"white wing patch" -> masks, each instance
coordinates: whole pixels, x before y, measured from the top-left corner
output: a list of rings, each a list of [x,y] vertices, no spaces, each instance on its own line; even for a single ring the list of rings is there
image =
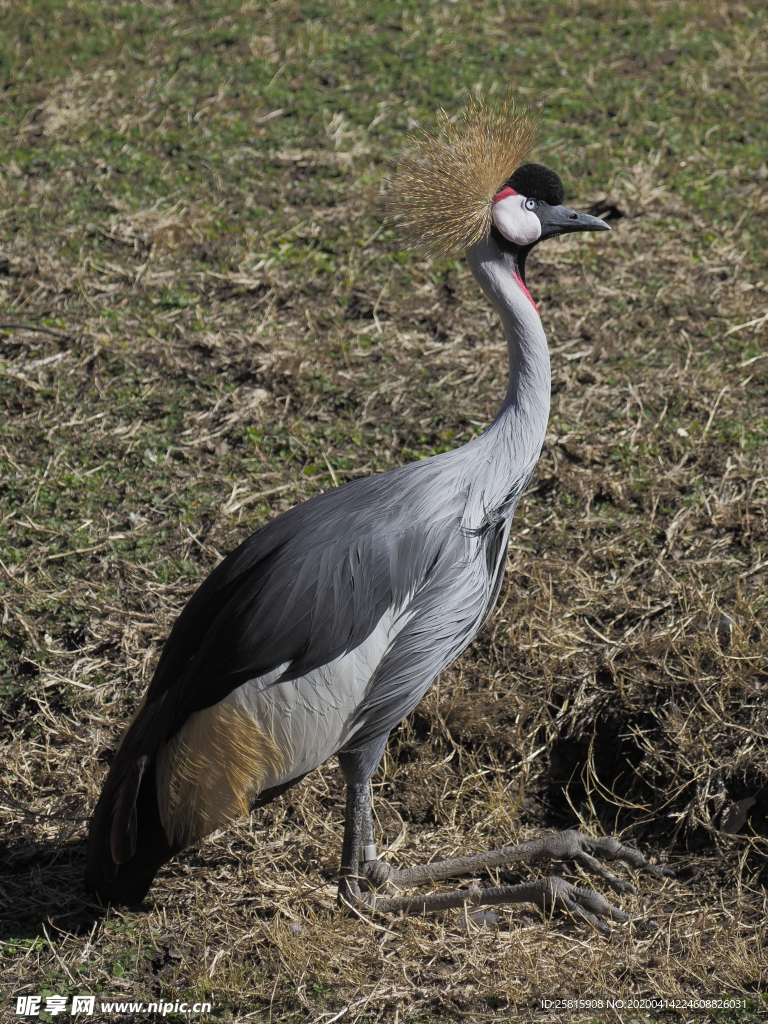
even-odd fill
[[[166,835],[173,845],[188,845],[234,818],[246,814],[253,800],[262,792],[306,774],[323,763],[341,747],[354,712],[363,699],[370,678],[396,636],[408,622],[407,603],[384,614],[370,636],[354,650],[295,680],[276,682],[289,666],[285,663],[268,674],[241,685],[220,702],[190,716],[180,730],[159,752],[157,767],[158,808]]]
[[[281,666],[269,675],[248,681],[235,690],[222,702],[247,711],[280,753],[280,769],[275,765],[274,777],[261,781],[260,789],[267,789],[309,772],[320,765],[341,747],[354,711],[362,701],[370,678],[394,639],[408,622],[407,602],[404,609],[391,609],[384,614],[370,636],[354,650],[295,680],[275,682],[287,666]]]

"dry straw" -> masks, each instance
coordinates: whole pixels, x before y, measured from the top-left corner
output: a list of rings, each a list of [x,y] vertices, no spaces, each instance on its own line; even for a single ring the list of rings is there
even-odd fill
[[[535,143],[540,119],[537,113],[526,108],[517,114],[510,98],[496,103],[474,99],[454,120],[442,110],[437,114],[437,126],[418,129],[407,136],[415,149],[405,158],[389,189],[388,208],[404,238],[407,247],[433,257],[446,257],[461,252],[487,235],[490,229],[493,196],[525,159]]]

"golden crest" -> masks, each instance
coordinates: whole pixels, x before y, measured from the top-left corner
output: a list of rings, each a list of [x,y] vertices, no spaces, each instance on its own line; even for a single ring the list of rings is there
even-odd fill
[[[408,247],[434,257],[444,257],[457,254],[486,236],[490,230],[493,196],[523,162],[535,144],[541,115],[527,108],[516,114],[513,100],[507,99],[496,103],[475,99],[453,120],[442,110],[438,112],[436,126],[416,129],[407,136],[414,149],[404,160],[398,173],[391,181],[388,193],[387,206]]]

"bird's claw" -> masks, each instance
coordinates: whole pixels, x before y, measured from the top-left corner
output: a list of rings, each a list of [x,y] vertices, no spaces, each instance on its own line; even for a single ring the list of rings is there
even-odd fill
[[[530,901],[538,904],[543,910],[556,909],[564,909],[574,916],[583,918],[593,925],[600,933],[609,936],[614,935],[614,931],[602,918],[625,924],[630,918],[625,912],[611,904],[596,890],[580,888],[557,876],[550,876],[531,883],[529,889]]]
[[[617,861],[636,871],[645,871],[661,879],[675,877],[675,873],[672,869],[660,867],[652,864],[637,850],[624,844],[612,837],[593,837],[575,830],[568,830],[547,837],[543,843],[542,856],[552,860],[573,861],[586,871],[604,879],[616,893],[635,895],[637,890],[630,882],[619,877],[605,867],[595,854],[607,861]]]

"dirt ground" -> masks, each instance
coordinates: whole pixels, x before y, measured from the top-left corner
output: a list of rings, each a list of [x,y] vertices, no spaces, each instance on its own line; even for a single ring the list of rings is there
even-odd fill
[[[211,1000],[210,1020],[303,1022],[597,1020],[746,1021],[767,1015],[768,757],[768,447],[765,102],[768,79],[768,18],[758,4],[672,2],[406,5],[332,2],[97,4],[0,5],[0,399],[0,723],[0,1012],[13,1016],[17,996],[92,993],[98,1001]],[[676,881],[637,877],[638,896],[619,898],[634,920],[607,940],[583,923],[522,905],[470,920],[466,914],[369,920],[342,916],[335,907],[344,793],[333,761],[290,793],[167,864],[140,911],[98,908],[82,885],[86,826],[122,727],[139,701],[176,615],[219,558],[274,515],[321,490],[465,443],[490,422],[505,390],[506,351],[497,320],[461,259],[433,263],[402,252],[381,211],[381,180],[395,169],[407,126],[443,105],[455,111],[471,92],[515,85],[522,101],[543,98],[547,119],[536,157],[562,173],[571,205],[608,216],[612,233],[559,239],[534,252],[527,275],[552,347],[553,405],[543,456],[513,523],[507,578],[491,623],[391,739],[373,790],[382,855],[400,865],[477,851],[568,827],[621,837],[677,872]],[[99,1011],[93,1020],[152,1020],[143,1011]]]

